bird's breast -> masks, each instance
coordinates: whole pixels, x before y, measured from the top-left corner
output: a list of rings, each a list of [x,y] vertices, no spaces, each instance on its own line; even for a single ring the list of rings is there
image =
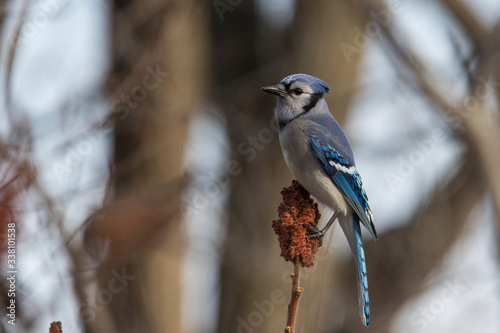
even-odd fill
[[[289,124],[280,133],[280,142],[286,164],[294,176],[308,191],[313,196],[319,201],[334,210],[347,214],[349,207],[342,194],[323,170],[319,161],[313,153],[306,133],[300,128],[295,128]]]

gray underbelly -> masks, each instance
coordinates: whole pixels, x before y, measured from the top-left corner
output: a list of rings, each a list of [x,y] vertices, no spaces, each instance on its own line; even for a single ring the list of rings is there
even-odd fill
[[[320,202],[335,211],[339,211],[345,215],[348,213],[349,207],[342,194],[323,170],[319,161],[308,146],[308,141],[305,140],[301,142],[292,139],[281,145],[286,163],[296,180],[300,182],[309,192],[313,196]],[[280,134],[280,144],[284,138]]]

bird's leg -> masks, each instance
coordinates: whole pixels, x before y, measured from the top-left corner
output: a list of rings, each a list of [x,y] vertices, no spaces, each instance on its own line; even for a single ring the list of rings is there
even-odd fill
[[[311,235],[307,236],[307,240],[312,239],[317,239],[319,240],[319,244],[321,247],[323,240],[323,238],[325,234],[329,229],[333,223],[337,218],[340,214],[340,212],[335,212],[323,229],[320,230],[315,223],[307,223],[303,224],[303,226],[308,228],[311,233]]]

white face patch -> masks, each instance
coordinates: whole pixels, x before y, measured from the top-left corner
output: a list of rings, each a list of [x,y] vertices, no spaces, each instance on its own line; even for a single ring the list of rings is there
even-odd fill
[[[286,93],[281,95],[278,101],[275,114],[276,117],[281,126],[285,126],[291,121],[310,111],[318,102],[322,98],[322,94],[314,91],[311,81],[297,80],[293,78],[286,80],[284,79],[280,84],[280,88],[286,90]]]
[[[290,86],[289,90],[289,95],[286,99],[288,104],[298,113],[303,113],[303,108],[310,104],[312,96],[314,92],[311,87],[307,84],[303,82],[295,82]],[[300,93],[297,93],[297,89],[301,91]]]
[[[292,91],[298,88],[302,90],[303,92],[303,94],[299,96],[303,96],[305,92],[306,95],[310,95],[314,94],[314,92],[310,86],[301,82],[295,82],[290,86],[290,90]],[[293,96],[293,93],[292,94]]]

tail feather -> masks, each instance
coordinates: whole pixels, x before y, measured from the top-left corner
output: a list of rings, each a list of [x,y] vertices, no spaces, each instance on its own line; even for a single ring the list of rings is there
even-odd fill
[[[355,256],[356,258],[356,264],[358,279],[358,290],[359,312],[361,318],[364,325],[369,326],[370,316],[368,284],[367,271],[366,266],[364,250],[362,241],[362,237],[360,227],[359,219],[356,214],[353,214],[353,226],[356,250]]]
[[[360,225],[360,220],[356,213],[354,213],[350,216],[343,216],[339,217],[339,221],[344,233],[347,238],[356,262],[358,292],[359,312],[363,325],[368,326],[370,321],[370,312],[369,301],[368,284],[366,264],[361,232]]]

